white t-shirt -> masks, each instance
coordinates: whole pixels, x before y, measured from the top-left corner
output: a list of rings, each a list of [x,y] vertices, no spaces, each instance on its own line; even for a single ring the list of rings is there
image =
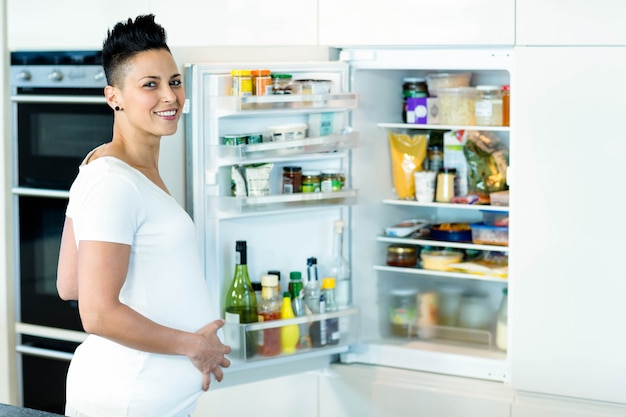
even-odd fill
[[[218,317],[210,299],[198,252],[196,230],[191,219],[175,200],[141,173],[124,162],[114,157],[100,157],[87,165],[83,164],[71,188],[67,216],[72,218],[77,245],[80,240],[106,241],[131,245],[129,270],[120,294],[120,301],[157,323],[193,333]],[[187,416],[193,411],[197,398],[202,392],[202,375],[187,357],[148,353],[128,348],[101,337],[89,335],[76,351],[71,363],[67,379],[67,404],[69,408],[91,417],[142,416]]]

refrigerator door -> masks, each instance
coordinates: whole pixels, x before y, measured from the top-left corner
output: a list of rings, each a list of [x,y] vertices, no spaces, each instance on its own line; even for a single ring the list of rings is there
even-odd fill
[[[620,197],[626,144],[621,133],[625,110],[626,85],[620,81],[626,71],[626,47],[518,47],[516,51],[517,90],[514,94],[513,120],[516,125],[516,136],[522,138],[516,149],[514,170],[515,204],[523,208],[524,226],[514,230],[516,285],[512,308],[512,383],[517,390],[528,391],[626,404],[626,362],[624,358],[626,335],[624,329],[626,282],[623,278],[624,240],[626,229]]]

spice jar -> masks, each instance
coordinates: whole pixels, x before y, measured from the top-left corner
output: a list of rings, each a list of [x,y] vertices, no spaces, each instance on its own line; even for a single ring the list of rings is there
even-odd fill
[[[503,126],[503,103],[501,89],[499,86],[480,85],[476,87],[475,114],[476,124],[484,126]]]
[[[321,175],[320,171],[303,171],[302,174],[302,180],[301,193],[306,193],[321,192]]]
[[[288,166],[283,168],[283,194],[301,193],[302,177],[301,167]]]
[[[390,314],[389,318],[390,322],[391,334],[398,336],[407,337],[415,333],[416,317],[416,301],[417,291],[409,289],[398,289],[391,291],[390,310]]]
[[[435,200],[438,202],[442,202],[446,203],[450,202],[454,195],[454,186],[456,173],[456,169],[452,168],[446,168],[444,167],[439,170],[437,177],[437,186]]]
[[[237,96],[247,96],[252,95],[252,85],[251,70],[241,70],[231,70],[232,80],[232,95]]]
[[[386,261],[387,265],[391,266],[402,267],[413,267],[417,265],[417,249],[415,246],[401,245],[389,245],[387,249]]]
[[[270,74],[270,70],[266,69],[261,69],[257,70],[251,70],[252,82],[252,89],[253,95],[265,95],[270,94],[267,87],[271,85],[272,81]]]

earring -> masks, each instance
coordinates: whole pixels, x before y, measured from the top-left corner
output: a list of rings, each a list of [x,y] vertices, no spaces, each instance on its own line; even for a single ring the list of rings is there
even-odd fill
[[[120,111],[120,107],[119,106],[115,106],[115,111]]]

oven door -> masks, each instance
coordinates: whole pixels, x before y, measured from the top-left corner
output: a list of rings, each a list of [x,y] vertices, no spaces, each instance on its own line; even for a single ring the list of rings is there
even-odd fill
[[[60,299],[56,288],[56,276],[60,243],[68,198],[55,198],[38,196],[18,195],[16,198],[18,207],[17,211],[19,215],[18,225],[19,265],[19,322],[73,330],[83,331],[78,311],[77,301],[64,301]]]
[[[99,145],[110,141],[112,137],[113,112],[106,103],[101,89],[82,91],[93,95],[79,96],[57,95],[59,91],[47,89],[44,96],[41,91],[23,91],[12,97],[13,106],[15,149],[17,149],[17,165],[15,173],[18,187],[68,190],[77,174],[79,165],[88,152]]]

